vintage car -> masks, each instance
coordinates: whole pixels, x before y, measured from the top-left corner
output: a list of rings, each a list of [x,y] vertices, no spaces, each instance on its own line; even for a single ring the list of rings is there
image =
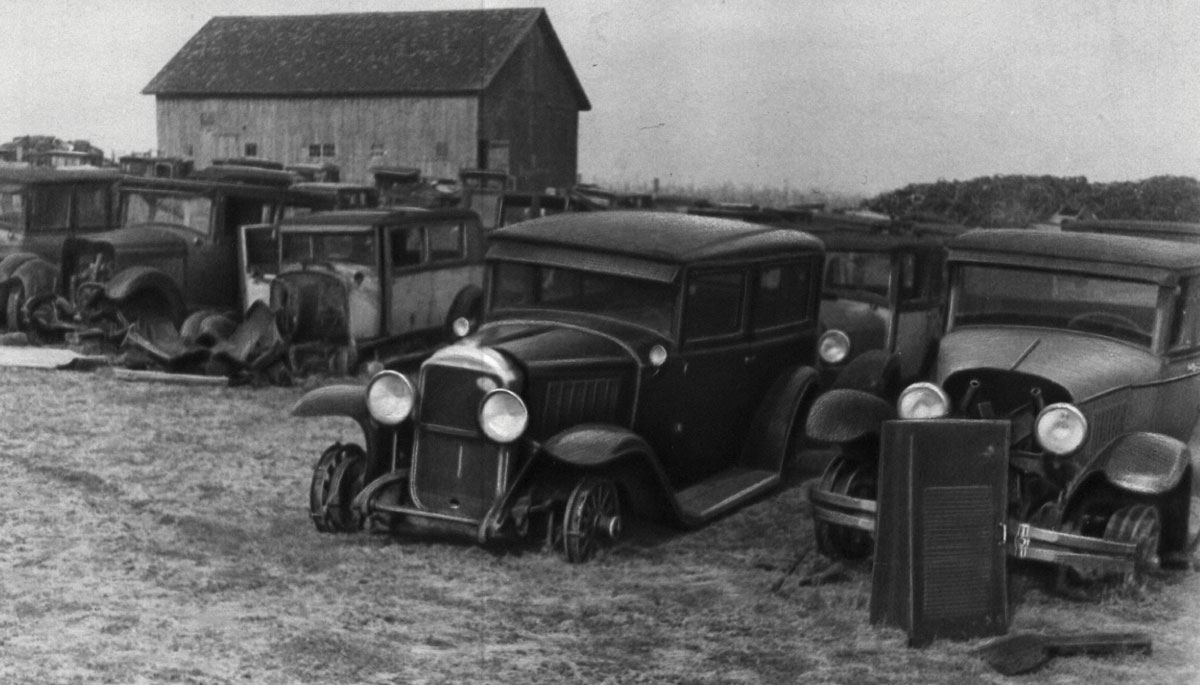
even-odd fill
[[[246,302],[266,296],[296,356],[306,355],[335,360],[336,371],[344,372],[369,355],[386,364],[399,349],[422,351],[449,339],[453,321],[463,318],[477,326],[483,310],[483,265],[484,237],[477,214],[464,210],[379,209],[321,212],[284,220],[277,229],[269,224],[247,228]],[[273,257],[280,264],[277,270],[269,268]],[[278,245],[279,255],[263,253]]]
[[[1133,236],[1185,242],[1200,243],[1200,223],[1163,221],[1111,219],[1107,220],[1069,220],[1062,224],[1061,230],[1072,232],[1086,232]]]
[[[9,331],[28,329],[26,305],[33,298],[53,292],[58,270],[56,265],[63,241],[69,236],[104,231],[113,227],[116,211],[116,190],[120,175],[114,171],[34,168],[0,168],[0,301],[5,303],[4,320]]]
[[[901,383],[923,377],[932,366],[937,341],[943,329],[945,296],[944,269],[946,240],[966,231],[965,227],[820,212],[813,215],[804,228],[824,241],[827,253],[820,318],[825,330],[817,346],[823,387],[838,387],[838,376],[859,358],[852,373],[859,379],[867,375],[877,380],[882,395],[893,398]],[[863,352],[878,351],[860,360]]]
[[[371,516],[400,528],[441,528],[469,533],[480,543],[509,539],[541,540],[562,550],[568,561],[581,562],[619,536],[625,515],[662,517],[684,526],[698,526],[768,491],[780,481],[781,469],[803,427],[802,414],[816,392],[815,350],[822,245],[802,232],[678,214],[634,212],[561,213],[492,231],[487,254],[488,302],[483,324],[477,331],[434,353],[411,375],[388,370],[375,375],[366,386],[331,386],[308,393],[292,410],[296,416],[347,416],[362,426],[364,445],[334,443],[317,460],[310,492],[310,513],[319,531],[353,531]]]
[[[61,296],[79,309],[114,307],[129,321],[142,317],[162,317],[179,325],[189,312],[204,308],[241,314],[238,242],[240,225],[277,222],[293,202],[310,202],[311,198],[277,186],[249,183],[126,177],[120,188],[120,227],[107,232],[71,238],[63,242],[59,282]],[[254,168],[259,174],[287,174]],[[221,167],[237,172],[246,167]]]
[[[190,159],[179,157],[164,157],[134,154],[121,156],[118,160],[118,167],[122,174],[141,177],[164,178],[187,178],[194,170],[194,162]]]
[[[876,527],[877,495],[886,486],[877,471],[895,460],[912,459],[915,479],[936,475],[919,471],[922,460],[958,455],[956,472],[935,474],[940,478],[965,478],[1002,456],[1005,466],[994,489],[1007,492],[1001,500],[1006,525],[980,532],[984,540],[1006,545],[1010,557],[1060,564],[1086,578],[1116,574],[1126,578],[1165,562],[1185,565],[1200,531],[1198,447],[1194,432],[1200,412],[1200,246],[1124,236],[1021,230],[976,230],[949,242],[948,322],[930,382],[916,382],[902,391],[895,406],[876,396],[856,390],[831,390],[815,402],[807,425],[808,435],[843,446],[811,494],[818,542],[824,553],[841,556],[869,556]],[[963,529],[986,497],[970,496],[946,511],[946,524]],[[1008,436],[998,444],[987,443],[989,434]]]

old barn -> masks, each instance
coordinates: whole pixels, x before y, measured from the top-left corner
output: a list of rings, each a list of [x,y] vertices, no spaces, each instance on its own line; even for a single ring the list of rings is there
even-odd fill
[[[590,111],[590,103],[543,8],[518,9],[237,17],[216,17],[207,22],[142,90],[156,98],[158,147],[163,155],[193,157],[200,168],[217,158],[258,157],[288,164],[332,161],[341,166],[344,180],[366,181],[371,165],[418,166],[427,177],[455,177],[461,167],[507,170],[521,189],[570,185],[576,178],[579,111]]]

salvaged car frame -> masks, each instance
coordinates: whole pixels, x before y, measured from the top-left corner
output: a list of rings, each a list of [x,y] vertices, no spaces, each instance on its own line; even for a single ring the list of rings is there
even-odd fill
[[[781,470],[803,429],[803,414],[816,393],[817,373],[810,365],[815,351],[822,248],[818,240],[799,231],[669,213],[606,212],[557,215],[516,224],[490,233],[487,257],[488,305],[481,329],[434,354],[411,376],[385,370],[366,387],[336,386],[310,392],[293,409],[294,416],[348,416],[361,425],[365,445],[334,443],[317,461],[310,493],[310,512],[320,531],[351,531],[372,516],[401,527],[439,527],[473,534],[478,541],[539,539],[562,550],[569,561],[584,561],[619,534],[625,511],[696,527],[768,491],[780,481]]]
[[[204,308],[242,314],[238,272],[239,225],[276,222],[291,203],[311,203],[312,197],[283,187],[245,182],[225,182],[127,177],[120,189],[120,227],[111,231],[72,238],[63,243],[58,284],[61,296],[78,310],[116,308],[129,322],[141,317],[162,317],[178,326],[189,312]],[[245,167],[226,166],[215,176],[239,175]],[[251,178],[282,173],[252,168]]]
[[[875,395],[851,390],[833,390],[817,400],[808,419],[808,435],[843,447],[811,494],[819,544],[827,554],[863,557],[871,552],[870,535],[875,531],[877,455],[885,463],[905,447],[902,440],[879,440],[881,427],[899,435],[910,421],[929,425],[922,438],[954,453],[960,444],[936,435],[1002,421],[1009,425],[1007,550],[1012,557],[1065,565],[1085,577],[1134,573],[1166,562],[1184,565],[1200,537],[1200,445],[1195,431],[1200,413],[1200,245],[1101,234],[994,230],[973,232],[949,242],[950,301],[947,334],[941,339],[933,383],[915,383],[902,392],[896,409]]]
[[[394,363],[401,350],[417,353],[450,339],[451,323],[458,319],[468,320],[474,329],[482,315],[484,234],[476,213],[459,209],[427,210],[402,209],[320,212],[283,220],[277,227],[266,225],[247,228],[245,241],[260,248],[246,250],[249,256],[244,272],[246,300],[261,298],[267,275],[263,263],[273,259],[280,265],[269,280],[269,302],[297,359],[306,355],[335,360],[343,373],[369,354],[385,364]],[[276,249],[275,255],[261,255],[262,245]],[[254,238],[258,231],[270,236],[265,240]]]
[[[29,329],[27,305],[31,300],[52,293],[58,273],[56,263],[63,243],[69,236],[106,231],[113,227],[116,214],[116,190],[120,175],[113,171],[33,168],[0,168],[0,302],[5,303],[4,320],[9,331]]]
[[[966,231],[965,227],[817,212],[805,227],[827,245],[825,280],[822,290],[821,322],[825,330],[817,347],[823,387],[839,387],[845,384],[863,389],[864,379],[873,379],[883,397],[894,398],[905,382],[924,377],[933,364],[936,343],[944,327],[945,285],[945,241]],[[839,381],[839,375],[851,368],[847,378]],[[876,351],[863,358],[864,352]]]

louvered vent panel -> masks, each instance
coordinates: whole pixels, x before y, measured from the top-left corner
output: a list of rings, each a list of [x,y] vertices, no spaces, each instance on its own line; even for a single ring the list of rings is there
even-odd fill
[[[600,378],[550,381],[545,387],[541,417],[541,425],[544,431],[551,433],[568,426],[583,422],[616,422],[616,409],[621,385],[619,379],[614,377]]]
[[[987,607],[992,580],[990,566],[978,562],[990,554],[995,539],[990,524],[992,517],[990,510],[993,499],[990,486],[964,486],[960,487],[931,487],[924,490],[920,548],[924,554],[925,570],[923,581],[923,608],[928,618],[949,618],[979,613]]]

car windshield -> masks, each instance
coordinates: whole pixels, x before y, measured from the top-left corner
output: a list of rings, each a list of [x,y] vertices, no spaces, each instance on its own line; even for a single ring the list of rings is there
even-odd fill
[[[676,299],[675,289],[667,284],[620,276],[560,268],[500,262],[493,267],[493,311],[512,309],[532,309],[580,312],[603,315],[652,329],[665,336],[670,335]]]
[[[209,196],[174,193],[165,193],[134,190],[125,190],[123,194],[123,207],[122,226],[128,227],[146,223],[163,223],[181,227],[204,236],[208,236],[213,202]]]
[[[869,252],[831,251],[826,255],[825,280],[824,292],[836,296],[851,296],[867,294],[887,299],[891,274],[891,257],[888,253]]]
[[[963,265],[958,268],[954,295],[955,309],[953,313],[955,326],[980,324],[1021,325],[1088,331],[1147,346],[1151,343],[1157,312],[1158,288],[1155,284],[1091,275],[994,266]]]
[[[346,263],[375,268],[377,261],[376,247],[373,232],[363,231],[349,231],[333,226],[328,227],[306,227],[305,232],[289,232],[285,229],[282,234],[282,260],[283,264],[296,263],[308,264],[324,262],[337,263]]]

